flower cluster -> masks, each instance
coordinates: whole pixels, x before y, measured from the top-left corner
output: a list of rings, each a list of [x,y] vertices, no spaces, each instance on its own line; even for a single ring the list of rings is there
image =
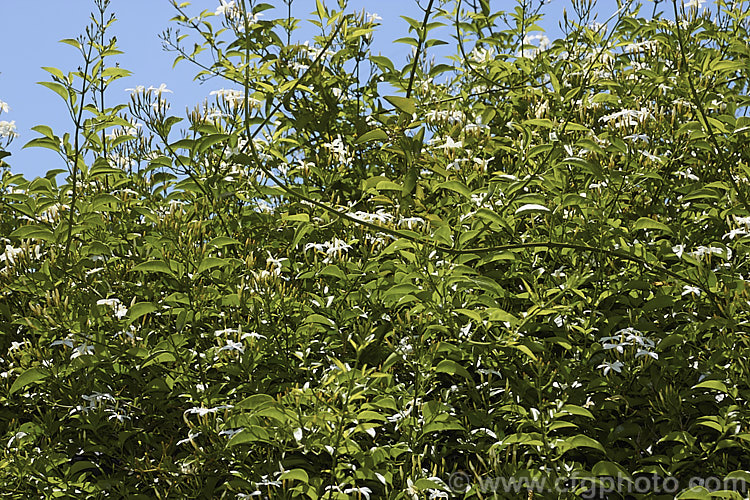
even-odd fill
[[[96,305],[102,305],[107,306],[112,309],[113,314],[118,320],[124,318],[127,314],[128,308],[123,305],[119,299],[115,298],[110,298],[108,299],[101,299],[97,301]]]
[[[636,127],[641,124],[645,123],[646,119],[653,119],[653,116],[647,109],[643,108],[639,110],[622,110],[602,117],[598,120],[607,124],[612,123],[616,128],[629,127]]]
[[[338,163],[343,164],[347,166],[351,164],[352,158],[347,145],[343,141],[339,134],[334,140],[328,143],[324,143],[322,146],[330,151],[331,154],[335,159]]]
[[[335,238],[329,242],[319,243],[309,243],[304,247],[305,252],[311,249],[313,249],[319,252],[326,254],[326,256],[323,260],[324,263],[330,263],[335,258],[339,259],[353,247],[344,241],[337,238]]]
[[[651,357],[655,360],[659,358],[658,353],[654,352],[655,342],[645,337],[643,333],[631,327],[627,327],[618,331],[612,336],[608,336],[600,338],[603,350],[615,350],[620,354],[624,354],[627,347],[632,346],[636,348],[635,358],[639,358],[643,356]],[[625,364],[619,360],[612,362],[604,361],[596,368],[603,368],[605,376],[611,370],[620,373]]]
[[[236,106],[245,99],[245,93],[243,90],[227,89],[222,88],[217,90],[211,91],[209,95],[216,96],[218,100],[220,98],[231,106]],[[248,104],[251,109],[259,109],[261,104],[260,100],[248,96]],[[214,115],[218,110],[213,111]]]
[[[12,140],[18,136],[18,133],[16,131],[16,126],[15,121],[8,121],[2,120],[0,123],[0,147],[3,147],[2,140],[5,139],[5,146],[9,145]],[[9,112],[10,108],[8,104],[0,99],[0,114]]]

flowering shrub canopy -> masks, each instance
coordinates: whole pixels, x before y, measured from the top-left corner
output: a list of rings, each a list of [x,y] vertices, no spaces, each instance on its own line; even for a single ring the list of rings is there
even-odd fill
[[[575,1],[562,20],[563,36],[552,41],[536,27],[545,9],[531,0],[499,13],[491,1],[430,1],[423,20],[407,19],[412,56],[404,67],[369,51],[379,16],[317,2],[311,19],[321,33],[304,45],[290,41],[300,20],[289,17],[288,2],[223,1],[204,12],[175,1],[177,30],[164,32],[164,44],[216,89],[184,117],[171,112],[167,86],[133,86],[128,102],[113,105],[106,88],[128,70],[108,65],[117,48],[108,35],[107,0],[97,0],[91,27],[79,38],[64,41],[82,53],[81,70],[68,73],[52,67],[46,87],[60,95],[74,118],[66,133],[40,124],[28,145],[56,151],[67,167],[31,181],[12,173],[12,159],[4,150],[16,134],[14,122],[0,121],[0,479],[9,498],[86,497],[169,498],[489,498],[488,478],[525,478],[558,487],[550,498],[589,497],[594,484],[570,478],[617,477],[634,498],[655,498],[655,490],[635,491],[638,478],[664,477],[667,497],[711,498],[693,478],[720,477],[723,498],[741,498],[737,481],[750,479],[749,263],[750,199],[747,1],[649,5],[625,3],[603,23],[595,23],[590,0]],[[433,31],[442,24],[455,27],[455,55],[435,61]]]

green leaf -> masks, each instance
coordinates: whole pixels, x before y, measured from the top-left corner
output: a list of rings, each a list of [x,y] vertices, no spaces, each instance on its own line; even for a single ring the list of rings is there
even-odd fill
[[[537,358],[533,353],[529,347],[523,344],[520,344],[511,342],[507,344],[507,346],[516,349],[520,351],[532,359],[532,360],[537,361]]]
[[[50,230],[40,225],[30,224],[29,225],[21,226],[11,233],[11,237],[27,239],[36,239],[50,241],[54,239],[54,233]]]
[[[466,185],[459,181],[453,180],[442,183],[438,187],[438,189],[447,189],[458,193],[467,198],[471,199],[471,191]]]
[[[525,204],[518,208],[515,212],[516,215],[524,213],[545,212],[549,212],[551,209],[539,204],[535,204]]]
[[[685,339],[683,335],[679,334],[671,334],[660,341],[657,346],[657,351],[661,352],[674,345],[681,345]]]
[[[386,141],[390,140],[388,136],[382,129],[378,128],[369,131],[359,136],[355,142],[355,144],[361,144],[372,141]]]
[[[24,144],[23,148],[35,147],[39,147],[43,148],[50,149],[56,152],[61,152],[61,146],[60,142],[50,138],[46,137],[39,137],[31,140],[25,144]]]
[[[209,241],[209,246],[214,246],[212,247],[220,248],[224,246],[235,244],[240,244],[240,242],[234,238],[223,236],[219,236]]]
[[[404,296],[408,294],[418,293],[420,290],[417,286],[407,283],[395,285],[390,288],[384,293],[383,297],[384,299],[394,295],[398,297]]]
[[[213,134],[201,137],[198,141],[198,145],[197,150],[198,154],[203,153],[208,149],[213,146],[227,140],[230,136],[227,134]]]
[[[388,58],[384,56],[380,55],[374,56],[376,55],[370,55],[369,57],[371,61],[381,68],[385,68],[391,72],[395,72],[395,67],[392,61]]]
[[[727,386],[722,382],[718,380],[706,380],[691,387],[692,390],[704,388],[702,389],[708,389],[717,390],[724,393],[729,394]]]
[[[589,132],[590,128],[580,124],[572,122],[567,122],[565,125],[565,131],[578,131]]]
[[[168,363],[176,361],[176,357],[172,352],[166,351],[162,349],[157,349],[152,352],[143,362],[140,366],[140,370],[141,369],[154,364],[164,363]]]
[[[169,275],[174,277],[174,274],[167,263],[163,261],[159,260],[154,260],[150,261],[144,262],[133,267],[130,271],[142,272],[146,273],[157,272],[161,272]]]
[[[504,310],[499,308],[487,308],[485,312],[486,314],[486,319],[491,322],[497,323],[498,322],[506,322],[515,323],[518,321],[516,317]]]
[[[205,257],[201,262],[198,268],[198,273],[218,267],[222,267],[228,265],[230,261],[227,259],[218,258],[214,257]]]
[[[42,66],[41,68],[54,76],[60,79],[64,79],[64,73],[59,69],[54,67],[50,67]]]
[[[456,362],[452,360],[448,359],[444,359],[439,363],[435,369],[435,373],[445,373],[451,375],[459,375],[470,381],[472,380],[472,378],[468,371],[462,366]]]
[[[436,229],[432,236],[435,239],[447,246],[452,246],[453,242],[451,229],[449,225],[446,224]]]
[[[290,214],[282,214],[282,220],[294,222],[309,222],[309,215],[304,213],[299,213],[301,214],[288,215]]]
[[[588,410],[580,406],[575,405],[571,404],[566,404],[559,410],[559,414],[575,415],[582,416],[592,419],[596,417]]]
[[[456,422],[439,421],[429,423],[423,427],[422,432],[422,436],[437,432],[452,431],[456,430],[463,431],[465,430],[463,426],[460,423]]]
[[[27,370],[18,377],[17,377],[10,389],[9,394],[12,394],[26,386],[43,380],[49,376],[49,372],[42,368],[35,367]]]
[[[296,480],[301,481],[308,484],[309,478],[307,472],[300,468],[296,468],[298,469],[286,470],[279,476],[279,480]]]
[[[55,139],[55,136],[51,127],[44,125],[38,125],[31,128],[31,130],[33,130],[37,132],[50,139]]]
[[[128,309],[127,315],[131,323],[137,319],[144,315],[158,310],[158,307],[154,304],[150,302],[138,302]]]
[[[231,447],[234,446],[246,443],[259,442],[270,442],[271,437],[268,431],[263,427],[255,425],[250,425],[245,427],[242,431],[232,436],[227,445]]]
[[[389,180],[385,180],[377,183],[376,190],[381,191],[387,191],[385,190],[394,191],[401,191],[403,188],[403,186],[399,184]]]
[[[67,102],[69,98],[69,94],[67,89],[62,84],[55,82],[37,82],[38,84],[46,87],[58,94],[63,100]]]
[[[712,498],[710,494],[707,489],[701,486],[695,486],[691,488],[682,492],[674,498],[677,500],[689,499],[698,500],[709,500]]]
[[[530,125],[537,126],[545,128],[552,128],[556,126],[556,123],[549,119],[545,118],[536,118],[534,119],[524,120],[522,125]]]
[[[398,96],[385,96],[385,99],[394,106],[401,111],[410,115],[415,114],[417,110],[414,99]]]
[[[320,272],[321,275],[333,276],[340,279],[345,279],[345,275],[338,266],[334,265],[329,265]]]
[[[60,43],[67,44],[74,47],[74,48],[81,49],[81,44],[78,40],[69,38],[67,38],[59,40]]]
[[[276,400],[272,396],[265,394],[254,394],[244,399],[234,407],[238,409],[243,409],[256,410],[264,407],[270,404],[275,404]]]
[[[559,447],[566,452],[570,450],[583,447],[596,449],[606,454],[604,447],[596,440],[584,435],[581,434],[564,439],[563,444]]]
[[[185,138],[187,139],[182,139],[175,142],[169,145],[172,150],[183,149],[192,150],[195,146],[197,140],[189,139]]]
[[[495,212],[491,210],[485,208],[481,208],[477,210],[476,215],[477,216],[488,221],[492,223],[496,223],[502,226],[506,225],[505,219]]]
[[[666,232],[673,235],[673,231],[665,224],[647,217],[640,217],[634,225],[634,229],[639,230],[657,230]]]
[[[482,319],[480,312],[478,311],[466,309],[454,309],[454,312],[457,313],[462,314],[466,316],[472,320],[476,322],[481,323]]]
[[[335,322],[328,318],[319,314],[313,314],[306,317],[303,322],[306,323],[315,323],[328,326],[335,326]]]
[[[412,193],[416,186],[418,173],[418,169],[414,166],[411,166],[408,170],[404,180],[404,184],[401,193],[402,196],[406,196]]]
[[[605,461],[600,461],[593,466],[592,470],[592,474],[596,476],[605,476],[621,478],[626,478],[631,481],[631,475],[624,469],[619,465],[613,462]]]
[[[737,470],[732,472],[731,472],[725,476],[725,481],[728,482],[737,481],[740,485],[743,482],[750,485],[750,472],[743,470]]]

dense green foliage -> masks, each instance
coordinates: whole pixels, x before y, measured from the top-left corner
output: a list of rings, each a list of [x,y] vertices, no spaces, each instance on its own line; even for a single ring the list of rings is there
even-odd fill
[[[223,89],[183,119],[170,113],[166,88],[135,88],[130,104],[105,105],[106,87],[129,72],[106,64],[118,50],[105,34],[112,21],[102,0],[84,37],[65,41],[81,52],[82,68],[69,74],[51,67],[49,87],[68,104],[73,128],[63,135],[43,125],[29,145],[56,150],[69,168],[29,181],[3,163],[0,199],[0,477],[3,498],[92,497],[175,498],[492,498],[489,478],[545,478],[570,490],[537,492],[529,498],[574,498],[591,493],[563,480],[573,477],[674,478],[685,491],[691,478],[750,479],[750,310],[746,288],[750,226],[748,83],[750,60],[747,1],[702,6],[665,3],[666,15],[627,3],[602,25],[592,21],[592,3],[579,0],[562,21],[564,36],[549,42],[536,28],[541,10],[525,0],[507,13],[495,12],[489,0],[426,3],[425,19],[407,19],[411,32],[401,41],[417,55],[403,68],[369,50],[377,17],[319,4],[311,16],[320,33],[307,46],[290,41],[299,21],[286,14],[292,0],[274,6],[252,2],[223,3],[215,13],[175,3],[181,32],[164,32],[165,45]],[[432,60],[438,26],[453,26],[455,57]],[[631,498],[673,498],[676,492],[631,491]],[[696,487],[682,498],[711,498],[707,489]],[[498,498],[528,498],[522,488]]]

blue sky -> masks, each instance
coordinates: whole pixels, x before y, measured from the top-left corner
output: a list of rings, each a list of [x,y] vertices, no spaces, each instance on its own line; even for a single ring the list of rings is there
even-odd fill
[[[5,46],[0,52],[0,100],[10,105],[10,112],[0,115],[0,120],[15,121],[19,135],[9,149],[13,156],[6,158],[14,173],[22,173],[30,179],[54,168],[66,168],[63,162],[53,151],[37,148],[22,149],[23,145],[39,135],[30,128],[42,124],[51,126],[57,135],[72,130],[65,106],[57,94],[35,83],[50,79],[41,66],[54,66],[65,72],[75,70],[81,63],[77,50],[58,41],[64,38],[74,38],[83,32],[95,7],[91,0],[36,0],[32,3],[8,0],[0,0],[0,17],[2,21]],[[113,84],[108,98],[110,105],[120,102],[127,103],[130,96],[124,89],[138,85],[157,86],[164,82],[174,93],[168,94],[174,113],[182,115],[185,109],[203,101],[211,91],[228,85],[215,79],[203,85],[193,80],[197,69],[184,61],[172,69],[174,54],[163,50],[159,34],[168,27],[175,25],[169,21],[176,13],[169,0],[112,0],[109,10],[118,20],[109,34],[117,37],[118,48],[125,53],[109,60],[110,65],[116,61],[134,74]],[[348,9],[375,12],[382,17],[381,26],[375,36],[374,50],[402,63],[410,49],[404,44],[391,44],[392,40],[406,35],[407,25],[400,15],[421,19],[422,14],[415,0],[350,0]],[[553,0],[545,9],[547,16],[543,25],[552,39],[564,6],[569,8],[569,0]],[[306,20],[315,8],[315,0],[294,0],[293,15]],[[598,0],[597,7],[602,21],[617,8],[614,0]],[[219,4],[219,0],[197,0],[192,2],[191,13],[206,9],[214,10]],[[511,10],[517,3],[511,0],[491,1],[492,8]],[[311,38],[312,31],[302,29],[299,34],[300,41]],[[265,0],[272,4],[286,6],[280,0]],[[268,11],[265,18],[281,16]],[[336,7],[336,1],[328,0],[327,4]],[[447,49],[453,53],[452,43]],[[28,20],[33,14],[33,23]]]

